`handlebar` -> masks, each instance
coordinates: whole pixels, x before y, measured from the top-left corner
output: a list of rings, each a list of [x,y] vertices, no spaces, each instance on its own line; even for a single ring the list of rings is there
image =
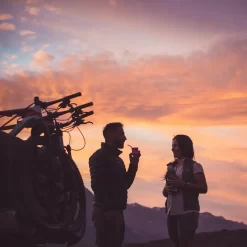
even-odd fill
[[[90,106],[93,106],[93,102],[91,102],[75,107],[74,110],[77,111]]]
[[[87,112],[82,115],[79,117],[75,119],[73,119],[66,123],[59,123],[59,127],[62,128],[66,127],[73,123],[74,121],[74,127],[77,126],[79,126],[81,124],[85,124],[84,120],[83,120],[84,118],[94,114],[94,112],[92,111],[88,112]]]
[[[62,102],[62,103],[64,102],[69,103],[69,100],[73,98],[75,98],[81,96],[81,92],[80,92],[70,95],[64,97],[57,100],[52,101],[48,102],[43,102],[39,100],[39,97],[34,97],[34,101],[35,105],[39,105],[42,108],[47,108],[47,107],[57,103]],[[62,105],[61,107],[63,107]]]
[[[94,111],[91,111],[84,113],[80,118],[76,119],[75,124],[75,125],[79,125],[84,123],[84,120],[83,119],[94,114]]]
[[[74,118],[68,122],[64,123],[59,123],[59,127],[62,128],[66,127],[73,123],[74,121],[74,126],[79,126],[81,124],[85,124],[84,120],[83,119],[89,116],[94,114],[94,111],[88,111],[90,112],[82,113],[84,114],[78,117]],[[47,116],[44,117],[44,121],[45,120],[48,118],[55,118],[55,114],[60,115],[62,115],[71,112],[71,110],[68,110],[66,111],[54,113],[51,113]],[[10,130],[16,127],[16,124],[12,125],[9,125],[5,126],[0,130]]]
[[[19,115],[20,115],[27,109],[25,108],[17,108],[19,109],[7,110],[0,111],[0,115],[10,117],[16,114]]]
[[[37,106],[39,106],[44,109],[47,108],[47,107],[57,103],[62,102],[60,105],[60,107],[64,108],[65,107],[69,104],[70,99],[81,96],[81,92],[79,92],[74,94],[66,96],[57,100],[52,101],[48,102],[43,102],[39,100],[39,97],[34,97],[34,104]],[[26,108],[17,108],[19,109],[6,110],[0,111],[0,115],[10,117],[14,115],[18,115],[20,116],[24,113],[30,109]]]
[[[44,119],[51,118],[49,119],[54,118],[58,118],[58,117],[63,115],[69,113],[73,112],[73,109],[68,109],[70,110],[67,110],[59,112],[55,112],[53,113],[49,112],[48,111],[47,116],[44,117]]]
[[[77,116],[79,115],[77,114],[83,114],[83,113],[82,109],[90,106],[93,106],[93,102],[90,102],[76,107],[74,109],[74,114],[73,112],[72,117]]]
[[[85,114],[80,110],[83,108],[85,108],[93,105],[93,102],[90,102],[76,107],[74,108],[72,107],[68,110],[63,111],[59,112],[52,113],[48,112],[47,116],[43,118],[46,118],[44,119],[49,118],[58,118],[58,117],[68,113],[70,113],[75,112],[72,115],[72,117],[78,116],[80,114]]]

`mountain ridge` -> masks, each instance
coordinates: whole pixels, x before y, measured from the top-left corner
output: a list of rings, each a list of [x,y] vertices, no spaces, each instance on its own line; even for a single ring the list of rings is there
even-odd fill
[[[246,247],[247,239],[247,230],[236,230],[232,231],[226,230],[220,230],[222,231],[212,232],[197,233],[194,240],[194,246],[201,247]],[[164,247],[164,246],[168,247],[172,247],[174,246],[171,241],[172,240],[166,239],[162,239],[160,240],[150,241],[146,243],[131,243],[126,245],[126,247]]]
[[[165,213],[165,208],[159,207],[150,207],[144,206],[138,203],[131,203],[127,205],[127,208],[124,213],[125,217],[126,226],[125,239],[125,244],[141,244],[147,243],[151,241],[159,241],[163,239],[167,239],[168,237],[166,222],[167,217]],[[225,230],[230,231],[243,230],[247,230],[247,225],[242,222],[239,222],[225,219],[225,217],[221,216],[216,216],[209,212],[201,212],[200,215],[199,225],[197,233],[218,232]],[[82,245],[90,247],[93,246],[95,237],[95,231],[91,217],[92,213],[92,207],[93,195],[90,190],[86,189],[87,209],[87,226],[86,233],[83,239],[80,244],[75,245],[74,247],[78,247]]]

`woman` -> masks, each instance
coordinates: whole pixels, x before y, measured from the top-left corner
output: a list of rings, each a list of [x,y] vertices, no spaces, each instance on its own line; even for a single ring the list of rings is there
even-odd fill
[[[193,240],[198,224],[200,207],[198,198],[201,193],[206,194],[208,189],[203,167],[194,160],[194,149],[192,140],[187,135],[176,135],[172,141],[172,150],[175,160],[175,161],[168,164],[169,169],[169,173],[167,172],[165,177],[166,181],[166,184],[163,190],[163,195],[167,198],[166,202],[167,224],[169,237],[173,242],[175,247],[192,247]],[[174,175],[170,175],[171,169],[174,169]]]

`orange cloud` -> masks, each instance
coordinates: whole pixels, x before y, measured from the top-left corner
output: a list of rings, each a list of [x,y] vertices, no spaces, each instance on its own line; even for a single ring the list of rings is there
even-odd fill
[[[24,23],[28,21],[28,19],[26,17],[22,16],[20,18],[21,23]]]
[[[25,41],[24,40],[21,44],[21,51],[24,52],[30,52],[34,50],[34,48],[28,45],[27,45]]]
[[[10,14],[6,13],[2,13],[1,15],[0,13],[0,20],[3,21],[12,19],[14,17]]]
[[[82,150],[77,152],[73,151],[73,157],[82,175],[86,185],[90,188],[90,177],[88,165],[88,159],[93,152],[100,147],[100,142],[103,141],[102,130],[105,123],[117,119],[124,123],[127,137],[126,144],[136,145],[140,148],[142,154],[136,180],[133,185],[129,193],[129,202],[137,202],[149,206],[164,206],[164,199],[161,193],[164,182],[162,178],[166,170],[166,164],[172,159],[171,146],[172,133],[177,131],[176,127],[168,128],[168,132],[162,132],[162,128],[156,130],[154,125],[143,126],[131,121],[128,117],[114,118],[114,113],[106,118],[97,108],[102,110],[97,104],[97,97],[94,101],[95,106],[91,107],[95,112],[95,116],[89,117],[95,124],[80,127],[87,141],[86,147]],[[213,213],[218,213],[226,215],[226,211],[219,211],[215,205],[219,205],[223,201],[231,199],[231,203],[236,207],[241,204],[246,206],[246,200],[243,193],[246,188],[246,174],[247,168],[243,161],[234,162],[233,158],[244,154],[245,150],[231,150],[225,143],[225,138],[220,142],[220,137],[215,134],[217,142],[208,135],[204,128],[204,134],[195,128],[191,127],[185,127],[184,131],[189,134],[194,133],[192,138],[195,144],[197,161],[203,165],[206,175],[210,192],[205,196],[201,196],[201,205],[202,211],[209,210]],[[22,107],[31,103],[32,96],[40,96],[40,100],[52,100],[74,92],[81,91],[83,96],[74,100],[79,104],[93,100],[87,93],[88,88],[78,83],[79,81],[74,82],[72,78],[65,74],[47,73],[46,71],[45,75],[30,76],[27,78],[18,78],[19,84],[14,85],[15,91],[10,86],[8,81],[0,81],[1,88],[0,103],[5,109],[9,108],[14,103],[17,107]],[[72,141],[71,145],[73,149],[80,149],[84,144],[83,139],[76,130],[71,133],[72,137]],[[129,163],[129,147],[125,145],[122,156],[127,168]],[[244,220],[234,212],[228,213],[228,217]],[[211,150],[211,143],[215,149],[215,153],[207,158],[207,152]],[[231,139],[244,133],[240,131],[234,137],[229,136],[229,144],[236,145],[236,142],[231,143]],[[68,144],[69,139],[67,134],[64,132],[64,143]],[[217,155],[217,147],[220,147]],[[18,94],[15,94],[17,89]]]
[[[11,31],[15,30],[16,28],[16,26],[14,24],[6,22],[4,22],[0,24],[0,30]]]
[[[36,7],[32,7],[28,6],[27,5],[26,10],[29,14],[29,15],[33,16],[37,16],[39,14],[40,10],[40,8]]]
[[[61,9],[57,7],[56,7],[53,5],[49,4],[45,4],[45,8],[46,10],[51,12],[54,13],[58,14],[61,13]]]
[[[152,206],[163,205],[164,199],[161,194],[163,184],[161,180],[166,170],[166,163],[172,159],[171,148],[171,138],[178,133],[184,133],[190,135],[194,142],[196,150],[196,159],[204,166],[209,186],[209,191],[205,198],[216,205],[229,199],[235,204],[246,203],[244,191],[246,190],[246,126],[247,87],[246,58],[246,39],[218,43],[213,49],[206,53],[197,53],[187,57],[162,54],[154,56],[132,57],[131,53],[126,52],[125,57],[131,58],[123,61],[115,58],[114,54],[110,51],[94,54],[88,52],[69,54],[61,60],[54,59],[55,53],[50,54],[44,51],[45,45],[33,55],[33,64],[42,67],[52,61],[55,69],[39,73],[35,72],[23,71],[16,74],[18,69],[16,64],[4,64],[8,69],[8,79],[0,79],[0,109],[8,109],[14,107],[24,107],[30,104],[35,96],[39,96],[41,100],[49,101],[80,91],[83,95],[74,101],[79,104],[93,101],[95,114],[90,118],[96,125],[81,127],[87,141],[87,146],[81,152],[72,152],[87,185],[90,181],[88,166],[88,158],[100,145],[102,139],[102,128],[105,123],[111,121],[121,121],[126,125],[127,144],[138,145],[142,153],[141,161],[136,181],[131,190],[130,195],[131,202],[136,201]],[[83,139],[75,131],[72,135],[72,148],[80,148],[83,144]],[[122,156],[128,168],[128,147],[125,147]],[[22,42],[22,51],[29,51],[33,48]],[[203,200],[202,209],[209,205]],[[33,15],[39,14],[39,8],[35,9]],[[231,218],[236,216],[231,212]],[[74,27],[76,35],[78,30]],[[67,137],[64,133],[67,144]]]
[[[22,75],[22,77],[25,73],[21,67],[20,68],[19,64],[15,63],[11,63],[8,61],[3,61],[2,64],[2,69],[6,76],[13,77],[11,76],[18,75]],[[9,60],[14,59],[17,57],[15,56],[14,55],[9,57]]]
[[[60,77],[59,73],[66,74],[64,80],[73,80],[72,84],[76,85],[96,102],[96,110],[101,113],[99,118],[110,116],[117,118],[124,118],[139,123],[172,126],[177,125],[212,126],[243,125],[247,123],[246,115],[247,103],[246,64],[245,57],[247,53],[244,48],[244,42],[240,41],[219,45],[210,52],[192,56],[187,58],[162,55],[153,57],[149,56],[132,61],[127,64],[121,64],[110,51],[94,55],[86,54],[72,54],[57,63],[57,73],[47,73],[36,77],[47,77],[46,85],[54,84],[62,87],[55,82]],[[34,54],[33,63],[37,65],[42,65],[52,60],[55,57],[40,49]]]
[[[12,60],[16,59],[17,57],[17,55],[9,55],[8,54],[7,59]]]
[[[54,59],[55,58],[51,55],[42,50],[38,50],[33,56],[33,61],[32,61],[33,63],[38,65],[42,65]]]
[[[27,0],[26,3],[27,4],[36,4],[40,1],[36,0]]]
[[[113,6],[116,6],[117,5],[117,1],[115,0],[109,0],[109,4]]]
[[[19,33],[21,36],[34,35],[35,35],[35,32],[28,30],[20,30]]]
[[[23,52],[29,52],[34,50],[34,48],[30,46],[24,45],[22,45],[21,50]]]

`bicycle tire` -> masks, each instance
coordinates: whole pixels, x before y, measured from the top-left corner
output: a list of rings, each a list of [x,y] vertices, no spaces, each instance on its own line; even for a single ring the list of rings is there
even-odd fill
[[[12,176],[11,180],[6,179],[1,181],[16,182],[11,184],[12,195],[13,195],[9,203],[9,207],[16,210],[17,214],[17,222],[20,226],[20,235],[25,235],[24,237],[33,242],[48,243],[46,242],[61,244],[68,242],[69,245],[73,245],[79,242],[84,236],[86,229],[86,196],[84,183],[76,163],[64,152],[63,157],[67,169],[71,171],[69,180],[73,182],[72,187],[73,191],[68,214],[66,219],[59,225],[47,224],[45,216],[47,214],[46,210],[37,198],[35,191],[36,190],[32,180],[37,161],[40,157],[37,157],[37,151],[40,150],[31,140],[25,141],[17,137],[14,137],[4,132],[0,132],[1,155],[5,160],[0,166],[7,165],[4,167],[9,169],[5,173]],[[9,157],[12,157],[12,161],[8,162]],[[22,231],[26,227],[26,232]],[[38,161],[42,163],[42,159]]]
[[[45,222],[44,227],[48,233],[50,231],[50,236],[49,240],[55,243],[61,234],[66,237],[66,241],[68,241],[71,245],[76,243],[80,241],[83,237],[85,233],[86,227],[86,197],[84,183],[80,173],[74,161],[68,154],[64,152],[63,154],[60,154],[60,163],[63,167],[67,182],[65,182],[70,189],[70,195],[67,207],[65,218],[61,225],[52,224]],[[51,154],[46,153],[43,157],[44,158],[38,157],[39,163],[43,164],[47,163],[46,159],[47,160]],[[36,185],[37,189],[40,189],[39,185]]]
[[[76,218],[76,220],[74,216],[74,221],[69,225],[68,230],[68,246],[70,246],[74,245],[80,241],[84,236],[86,231],[86,190],[83,179],[79,170],[76,164],[72,158],[71,159],[71,164],[75,172],[78,186],[79,197],[78,200],[79,207],[79,211]]]
[[[35,153],[32,143],[28,142],[0,131],[1,160],[1,169],[3,173],[0,174],[4,177],[4,182],[8,185],[3,188],[7,189],[9,197],[4,199],[6,199],[5,204],[8,207],[3,209],[4,205],[0,205],[2,210],[10,210],[13,214],[12,220],[15,220],[16,224],[20,229],[14,233],[15,237],[21,236],[28,241],[33,242],[34,239],[40,242],[40,236],[36,235],[36,230],[34,226],[40,225],[46,215],[44,210],[36,199],[32,185],[30,172]],[[7,234],[11,236],[13,232],[10,230]]]

